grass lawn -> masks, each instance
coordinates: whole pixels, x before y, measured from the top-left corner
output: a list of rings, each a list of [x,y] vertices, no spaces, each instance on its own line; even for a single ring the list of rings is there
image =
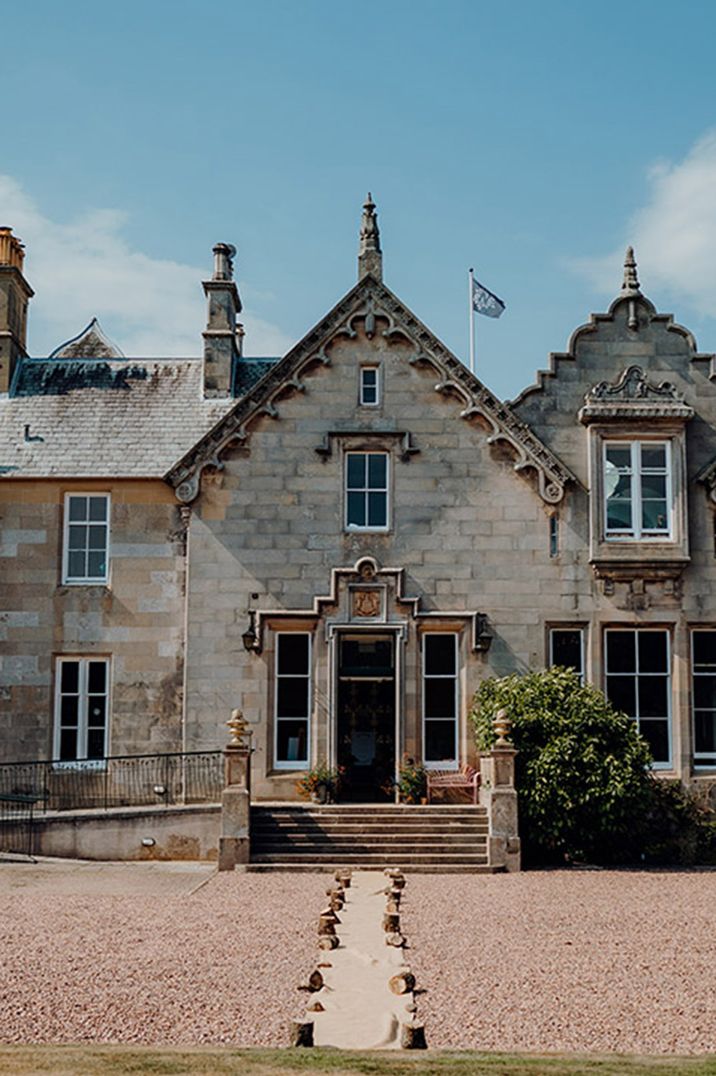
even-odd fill
[[[0,1072],[20,1076],[97,1076],[144,1073],[160,1076],[221,1076],[226,1073],[250,1076],[293,1076],[310,1072],[339,1073],[351,1076],[370,1074],[377,1076],[421,1076],[428,1073],[443,1076],[590,1076],[675,1076],[682,1073],[697,1076],[716,1076],[716,1055],[692,1058],[664,1057],[630,1057],[623,1055],[551,1055],[485,1054],[472,1051],[433,1051],[365,1053],[313,1049],[293,1050],[210,1048],[187,1049],[115,1046],[0,1046]]]

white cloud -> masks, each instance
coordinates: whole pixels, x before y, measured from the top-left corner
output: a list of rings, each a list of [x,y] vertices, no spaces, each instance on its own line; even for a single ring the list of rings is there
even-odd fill
[[[646,202],[631,218],[622,248],[607,256],[580,260],[573,264],[605,292],[616,296],[620,282],[620,268],[626,244],[634,245],[643,291],[648,295],[654,295],[661,289],[702,315],[716,318],[716,131],[711,131],[698,141],[681,162],[659,162],[650,168],[647,175],[649,192]]]
[[[200,286],[211,265],[200,267],[154,258],[130,247],[121,232],[128,215],[115,209],[91,210],[64,224],[48,218],[14,178],[0,174],[0,224],[11,226],[27,247],[25,271],[36,294],[29,309],[29,351],[35,355],[47,355],[62,342],[80,332],[95,314],[108,334],[129,357],[188,356],[200,355],[206,308]],[[245,324],[247,355],[282,355],[293,342],[277,327],[250,315],[242,318]]]

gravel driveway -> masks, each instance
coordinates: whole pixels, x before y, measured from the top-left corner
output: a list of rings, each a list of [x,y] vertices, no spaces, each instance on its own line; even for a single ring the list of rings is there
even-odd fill
[[[505,1051],[680,1053],[713,1051],[716,1044],[716,873],[561,871],[489,876],[408,876],[402,915],[413,967],[426,993],[417,998],[430,1045]],[[168,865],[58,867],[37,873],[0,864],[0,1038],[6,1042],[285,1045],[287,1024],[303,1007],[296,988],[315,956],[315,923],[328,878],[321,874],[218,875],[196,890],[206,874]]]
[[[412,947],[411,960],[419,985],[429,990],[417,1000],[431,1046],[492,1050],[657,1053],[695,1053],[716,1049],[716,872],[555,871],[493,876],[409,876],[404,924]]]
[[[5,1043],[36,1042],[104,1042],[161,1044],[228,1043],[246,1045],[286,1045],[288,1023],[303,1007],[296,986],[310,971],[310,959],[315,956],[315,924],[327,882],[321,875],[217,875],[193,893],[187,891],[186,876],[161,871],[145,872],[137,883],[137,869],[123,872],[123,867],[81,867],[75,877],[86,884],[82,893],[67,872],[39,885],[7,885],[0,863],[0,1037]],[[112,879],[122,895],[106,895]],[[13,867],[15,879],[23,868]]]

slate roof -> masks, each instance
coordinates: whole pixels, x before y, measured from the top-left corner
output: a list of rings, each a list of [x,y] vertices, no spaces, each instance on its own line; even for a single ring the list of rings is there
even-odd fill
[[[203,362],[199,358],[182,360],[27,359],[22,362],[11,395],[0,398],[0,476],[7,478],[46,477],[86,478],[161,477],[233,407],[235,399],[202,399]]]
[[[241,397],[247,392],[278,362],[280,358],[242,358],[234,364],[233,397]]]

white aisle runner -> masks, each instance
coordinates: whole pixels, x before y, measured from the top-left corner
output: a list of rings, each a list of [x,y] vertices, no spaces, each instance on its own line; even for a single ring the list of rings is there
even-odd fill
[[[316,1046],[332,1046],[347,1049],[400,1049],[401,1025],[412,1021],[413,992],[395,996],[388,987],[389,979],[407,967],[403,950],[386,944],[383,920],[386,904],[385,889],[390,880],[380,871],[358,871],[353,873],[350,887],[345,890],[346,903],[338,914],[341,921],[336,927],[340,948],[320,953],[319,963],[331,963],[330,967],[320,967],[325,983],[323,990],[312,996],[324,1006],[325,1011],[309,1013],[314,1022],[314,1042]]]

